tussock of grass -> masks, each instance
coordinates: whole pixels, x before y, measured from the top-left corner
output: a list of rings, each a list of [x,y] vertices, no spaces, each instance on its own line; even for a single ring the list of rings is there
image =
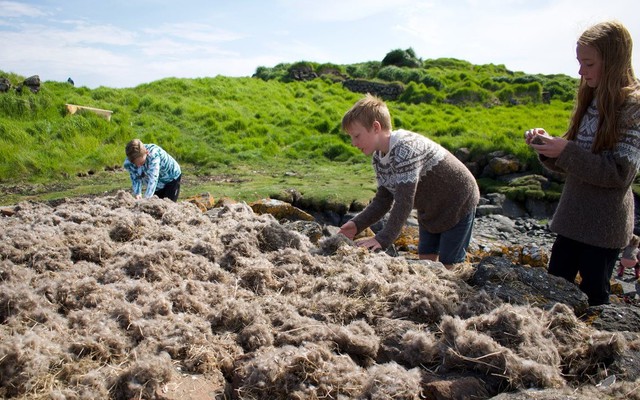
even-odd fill
[[[578,392],[631,393],[629,398],[638,399],[632,378],[620,373],[618,381],[605,389],[592,386],[609,373],[608,366],[639,345],[616,333],[597,331],[577,319],[569,308],[560,304],[550,310],[505,304],[471,288],[464,280],[469,271],[463,265],[451,272],[437,263],[413,261],[371,253],[336,235],[313,244],[306,236],[281,228],[271,215],[255,215],[247,204],[237,203],[203,213],[194,205],[154,199],[138,201],[122,190],[115,195],[63,201],[52,204],[23,202],[14,207],[15,214],[0,221],[0,396],[19,399],[72,398],[153,398],[180,374],[200,374],[222,383],[219,394],[235,392],[240,398],[271,399],[339,397],[416,399],[434,388],[463,382],[473,396],[495,395],[503,391],[530,388],[555,389],[557,394]]]

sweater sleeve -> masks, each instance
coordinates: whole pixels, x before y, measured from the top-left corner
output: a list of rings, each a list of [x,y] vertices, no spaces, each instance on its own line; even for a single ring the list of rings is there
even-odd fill
[[[564,150],[555,161],[555,166],[560,168],[568,174],[573,175],[585,183],[604,188],[625,188],[634,180],[640,165],[640,103],[636,101],[628,101],[620,113],[620,123],[621,135],[612,151],[606,151],[596,154],[572,141],[568,143]]]
[[[136,168],[134,164],[127,160],[125,160],[124,164],[124,168],[129,172],[130,178],[132,185],[132,192],[134,196],[141,194],[142,190],[142,182],[140,178],[136,172]]]
[[[612,153],[605,153],[595,154],[578,146],[575,142],[568,142],[564,150],[556,160],[556,165],[560,167],[568,174],[572,174],[584,182],[595,186],[607,188],[620,188],[627,187],[635,178],[637,171],[635,165],[624,159],[615,157]]]
[[[552,158],[542,155],[538,155],[538,158],[545,168],[551,171],[562,173],[563,173],[567,172],[565,170],[556,165],[557,158]]]
[[[153,196],[155,192],[158,183],[160,168],[160,158],[150,153],[148,156],[148,161],[147,172],[148,178],[147,187],[145,193],[145,198],[149,198]]]
[[[381,186],[379,186],[374,197],[369,205],[360,213],[350,220],[355,223],[357,228],[357,233],[361,232],[382,218],[390,209],[393,202],[393,195],[389,190]]]
[[[413,208],[414,200],[417,186],[417,182],[398,184],[394,198],[394,202],[390,212],[389,217],[383,229],[376,234],[376,239],[383,249],[388,247],[397,239]]]

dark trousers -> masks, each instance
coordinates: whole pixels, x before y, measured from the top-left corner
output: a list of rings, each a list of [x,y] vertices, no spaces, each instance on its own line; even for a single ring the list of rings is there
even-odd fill
[[[180,190],[181,174],[179,177],[172,181],[168,183],[161,189],[155,191],[154,195],[156,195],[160,198],[168,198],[173,201],[176,202],[178,198]]]
[[[619,249],[605,248],[589,245],[558,235],[553,245],[548,270],[550,274],[564,278],[573,283],[579,271],[581,278],[580,288],[588,297],[590,306],[609,304],[610,284],[610,278],[618,258]]]

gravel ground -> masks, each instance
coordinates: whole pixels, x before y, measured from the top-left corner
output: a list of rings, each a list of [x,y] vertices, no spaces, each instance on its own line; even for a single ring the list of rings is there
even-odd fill
[[[474,229],[474,239],[494,240],[509,245],[535,244],[544,249],[550,254],[552,245],[556,235],[550,231],[546,222],[540,221],[533,219],[513,219],[500,215],[489,215],[476,218]],[[611,280],[620,284],[624,292],[624,297],[628,300],[633,300],[637,305],[640,300],[640,283],[635,278],[633,269],[627,268],[622,278],[617,278],[617,265]]]

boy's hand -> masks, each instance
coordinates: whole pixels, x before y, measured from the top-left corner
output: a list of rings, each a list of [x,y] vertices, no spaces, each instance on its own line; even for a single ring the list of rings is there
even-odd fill
[[[357,246],[362,247],[368,248],[370,251],[374,251],[382,248],[378,241],[374,238],[369,238],[367,239],[359,240],[356,244]]]
[[[354,222],[350,221],[347,222],[341,226],[338,233],[343,235],[352,240],[353,240],[357,232],[357,227]]]

